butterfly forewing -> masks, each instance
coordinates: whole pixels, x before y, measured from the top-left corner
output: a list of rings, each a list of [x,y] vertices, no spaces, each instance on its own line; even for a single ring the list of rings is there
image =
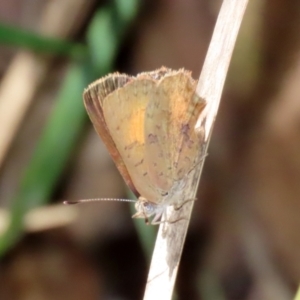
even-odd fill
[[[144,125],[145,113],[149,100],[149,94],[156,86],[155,80],[149,79],[141,79],[138,81],[133,81],[125,85],[120,92],[118,90],[114,93],[106,97],[103,102],[103,112],[107,127],[121,156],[129,174],[138,192],[149,201],[155,202],[160,195],[159,190],[151,181],[148,171],[148,167],[145,161],[145,144]]]
[[[115,144],[107,127],[105,118],[103,114],[103,100],[109,95],[125,85],[127,83],[131,81],[132,77],[122,74],[117,73],[112,75],[107,76],[93,83],[85,90],[83,95],[85,107],[92,122],[96,131],[106,146],[119,171],[124,179],[126,183],[136,196],[139,196],[121,156]]]

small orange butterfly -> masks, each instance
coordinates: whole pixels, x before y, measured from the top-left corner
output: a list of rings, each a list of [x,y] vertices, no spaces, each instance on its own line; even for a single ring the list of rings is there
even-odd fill
[[[190,72],[181,69],[176,71],[163,67],[155,71],[139,74],[135,77],[117,73],[111,74],[91,84],[84,92],[83,96],[86,109],[95,129],[105,144],[120,173],[129,187],[138,198],[135,206],[137,211],[133,218],[144,218],[148,224],[148,218],[154,216],[150,224],[158,224],[161,217],[169,205],[178,205],[183,203],[181,192],[185,187],[187,175],[199,162],[199,150],[205,137],[194,129],[199,116],[206,106],[206,101],[196,95],[196,83],[192,78]]]

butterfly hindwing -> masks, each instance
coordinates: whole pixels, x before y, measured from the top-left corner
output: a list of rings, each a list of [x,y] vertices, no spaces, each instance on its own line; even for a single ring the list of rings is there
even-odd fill
[[[206,103],[195,95],[196,83],[191,77],[189,72],[181,70],[164,76],[158,83],[154,93],[152,93],[149,102],[146,113],[145,125],[146,141],[146,148],[145,157],[148,167],[151,180],[156,186],[165,191],[167,191],[171,188],[175,181],[180,180],[194,167],[196,163],[198,150],[201,144],[202,136],[197,134],[194,129],[198,118]]]

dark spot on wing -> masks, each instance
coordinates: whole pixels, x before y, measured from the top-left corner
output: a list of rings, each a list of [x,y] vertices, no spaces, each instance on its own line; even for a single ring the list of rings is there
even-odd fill
[[[190,128],[189,124],[182,124],[181,128],[181,132],[185,137],[189,137],[189,134]]]
[[[181,129],[180,131],[183,136],[183,145],[184,143],[186,147],[191,148],[193,147],[194,142],[191,138],[190,133],[190,128],[189,124],[182,124]],[[182,147],[181,147],[177,150],[180,152],[182,151]]]
[[[151,134],[148,134],[148,140],[150,144],[155,143],[159,142],[158,141],[157,136],[153,134],[149,133]]]
[[[124,147],[124,150],[131,150],[137,143],[137,141],[134,142]]]
[[[141,161],[135,164],[135,168],[136,167],[140,165],[143,164],[143,160],[144,162],[143,158]]]

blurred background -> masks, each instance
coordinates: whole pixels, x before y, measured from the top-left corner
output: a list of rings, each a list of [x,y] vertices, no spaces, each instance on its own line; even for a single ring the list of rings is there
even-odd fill
[[[133,208],[127,203],[110,202],[71,206],[63,206],[61,201],[101,197],[131,197],[106,150],[87,117],[82,101],[82,90],[94,80],[116,70],[134,75],[140,72],[154,70],[162,66],[191,70],[195,79],[199,76],[220,6],[221,0],[116,0],[112,1],[80,0],[0,0],[0,256],[0,300],[55,299],[106,299],[111,300],[142,299],[157,227],[144,225],[143,220],[131,220]],[[233,56],[200,185],[178,275],[175,299],[233,300],[292,299],[296,292],[300,276],[300,36],[300,5],[298,0],[251,0],[246,11]]]

